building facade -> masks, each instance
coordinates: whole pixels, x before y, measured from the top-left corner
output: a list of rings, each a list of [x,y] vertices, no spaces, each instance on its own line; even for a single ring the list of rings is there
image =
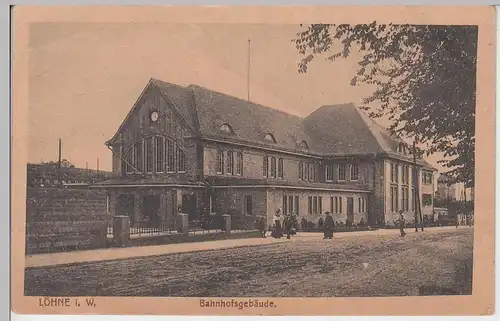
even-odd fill
[[[277,209],[314,222],[328,210],[337,222],[359,223],[362,219],[372,225],[396,220],[401,209],[409,220],[413,219],[416,206],[420,206],[424,215],[432,212],[435,169],[420,158],[415,165],[404,143],[393,139],[388,133],[352,104],[322,106],[304,119],[195,85],[185,87],[151,79],[116,133],[106,144],[113,154],[113,178],[94,185],[109,190],[110,211],[112,215],[129,215],[133,224],[145,220],[157,222],[174,221],[178,212],[188,213],[190,220],[197,220],[205,216],[224,214],[251,219],[259,215],[265,216],[270,224]]]

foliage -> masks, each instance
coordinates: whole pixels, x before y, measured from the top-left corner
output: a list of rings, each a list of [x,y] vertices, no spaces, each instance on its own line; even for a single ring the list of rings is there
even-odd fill
[[[301,73],[307,72],[308,66],[315,57],[323,55],[330,61],[349,57],[354,50],[358,50],[363,54],[358,62],[358,69],[351,81],[351,85],[367,84],[374,88],[373,93],[364,99],[362,108],[373,118],[387,117],[392,123],[389,129],[393,134],[402,139],[411,138],[417,141],[419,157],[425,151],[427,155],[442,151],[445,159],[440,162],[449,169],[446,174],[452,182],[463,181],[468,187],[473,186],[474,178],[475,117],[477,34],[477,27],[473,26],[384,25],[374,22],[370,24],[356,25],[313,24],[306,27],[293,40],[298,51],[303,57],[298,67]]]

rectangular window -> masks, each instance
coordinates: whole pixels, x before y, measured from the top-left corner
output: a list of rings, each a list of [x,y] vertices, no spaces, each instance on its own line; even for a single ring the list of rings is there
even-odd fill
[[[394,199],[395,195],[394,194],[394,189],[392,186],[390,189],[391,208],[391,212],[394,212],[395,208],[394,207]]]
[[[305,164],[304,171],[304,180],[307,181],[309,180],[309,163],[305,163],[304,166]]]
[[[186,170],[185,155],[183,150],[176,146],[177,152],[177,171],[180,173],[184,173]]]
[[[146,172],[148,173],[152,173],[153,169],[153,139],[154,138],[150,137],[146,139],[146,147],[145,145],[146,151],[145,155],[146,157]]]
[[[251,195],[247,195],[246,197],[245,195],[245,214],[248,215],[252,215],[252,197]]]
[[[296,215],[299,215],[299,196],[295,196],[295,209]]]
[[[216,169],[216,173],[219,174],[223,174],[224,166],[224,152],[222,149],[218,149],[217,152]]]
[[[359,179],[359,165],[357,164],[351,164],[350,169],[350,180],[353,181],[358,181]]]
[[[344,164],[339,164],[338,171],[338,180],[341,181],[345,181],[346,179],[346,165]]]
[[[289,213],[292,214],[295,212],[294,205],[293,196],[289,196],[288,198],[289,208]]]
[[[275,178],[276,176],[276,159],[275,157],[271,157],[271,171],[270,176],[271,178]]]
[[[335,197],[335,213],[339,213],[339,202],[338,197]]]
[[[312,214],[313,212],[313,207],[312,203],[313,201],[311,196],[309,196],[308,199],[308,214]]]
[[[409,188],[407,187],[405,187],[405,210],[408,211],[409,211]]]
[[[279,158],[278,161],[278,178],[283,178],[283,158]]]
[[[325,168],[326,174],[325,174],[327,183],[328,182],[332,182],[333,180],[333,165],[331,164],[327,164]]]
[[[320,195],[318,198],[318,214],[322,214],[323,213],[322,204],[322,198]]]
[[[165,156],[164,147],[165,146],[163,137],[155,137],[155,152],[156,156],[155,171],[157,173],[163,173],[164,169],[164,165],[165,161],[164,156]]]
[[[235,174],[234,173],[234,158],[233,151],[227,151],[226,171],[226,174],[231,175]]]
[[[269,161],[268,156],[264,156],[263,159],[263,177],[267,177],[268,175]]]
[[[318,199],[315,195],[313,198],[313,213],[316,214],[318,213]]]
[[[300,161],[299,160],[298,167],[298,172],[299,180],[302,180],[304,176],[303,173],[303,163]]]
[[[236,167],[236,175],[243,175],[243,157],[242,152],[238,152],[237,154]]]
[[[343,213],[343,197],[339,197],[339,213]]]
[[[398,190],[397,186],[391,186],[390,190],[391,200],[391,211],[393,212],[398,211]]]
[[[360,198],[358,198],[358,212],[360,212],[361,214],[362,210],[362,206],[361,202],[362,204],[362,199]]]
[[[432,195],[430,194],[423,194],[422,197],[422,202],[423,206],[432,206]]]
[[[334,198],[332,197],[330,197],[330,212],[333,213],[334,213]]]
[[[282,201],[282,208],[283,214],[287,214],[288,213],[288,209],[287,196],[284,195]]]
[[[315,181],[315,164],[309,164],[309,181]]]

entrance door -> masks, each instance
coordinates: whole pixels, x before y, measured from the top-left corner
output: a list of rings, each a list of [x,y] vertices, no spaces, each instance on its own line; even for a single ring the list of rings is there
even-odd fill
[[[188,214],[188,220],[190,221],[195,220],[199,218],[196,212],[196,195],[182,195],[182,212]]]
[[[347,200],[347,218],[350,224],[353,224],[354,222],[354,201],[352,197],[348,197]]]
[[[160,195],[148,195],[143,197],[143,220],[146,225],[151,226],[157,226],[159,222],[160,202]]]

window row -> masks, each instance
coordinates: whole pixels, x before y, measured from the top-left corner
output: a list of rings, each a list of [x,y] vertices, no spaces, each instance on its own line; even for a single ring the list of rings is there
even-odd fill
[[[162,136],[155,136],[139,140],[128,151],[125,156],[125,172],[128,174],[144,172],[149,173],[165,173],[163,172],[172,173],[176,172],[181,173],[186,172],[186,160],[184,152],[175,142]]]
[[[299,180],[310,181],[317,181],[317,166],[316,164],[308,163],[303,163],[302,161],[299,162],[298,175]]]
[[[225,151],[221,149],[218,149],[217,154],[216,166],[216,170],[217,174],[239,175],[243,175],[243,156],[242,152],[235,152],[231,150]]]
[[[330,197],[330,212],[333,213],[343,213],[343,203],[342,197],[338,196],[340,197]]]
[[[401,187],[401,198],[398,204],[398,199],[399,191],[397,186],[390,186],[390,197],[391,205],[390,207],[392,212],[396,212],[401,210],[405,211],[409,211],[411,207],[411,211],[415,211],[415,203],[416,197],[415,188],[411,188],[411,193],[412,197],[411,206],[410,202],[409,194],[410,196],[410,191],[409,187]]]
[[[429,185],[433,183],[432,181],[433,179],[433,174],[428,172],[423,172],[422,175],[422,183],[425,184]]]
[[[279,158],[266,156],[263,156],[263,167],[262,173],[263,177],[268,178],[266,177],[275,178],[281,178],[281,180],[284,176],[283,167],[283,158]]]
[[[282,205],[283,213],[286,214],[290,214],[299,215],[299,196],[285,195],[283,196]]]
[[[311,214],[322,214],[322,197],[320,196],[313,196],[315,197],[309,196],[308,199],[308,213]]]

